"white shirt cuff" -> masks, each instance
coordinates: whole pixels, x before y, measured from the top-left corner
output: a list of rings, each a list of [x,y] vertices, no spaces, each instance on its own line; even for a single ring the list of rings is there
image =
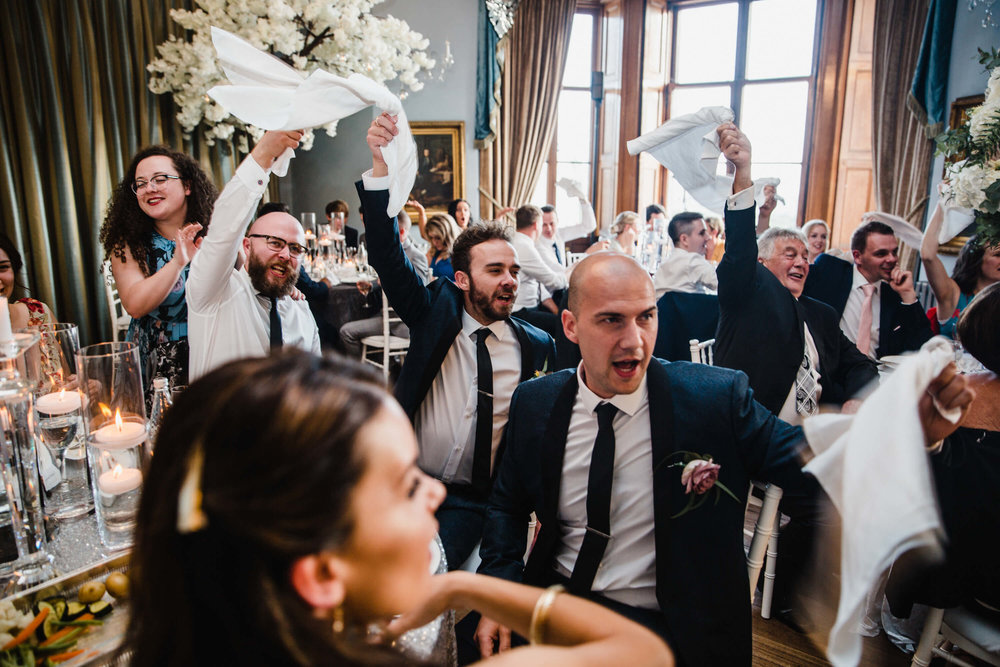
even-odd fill
[[[251,193],[262,195],[268,184],[270,175],[269,171],[262,168],[252,156],[247,156],[237,169],[235,175]]]
[[[730,195],[727,199],[727,208],[732,211],[748,209],[754,205],[755,199],[754,200],[755,190],[752,184],[751,186],[737,193]]]
[[[371,168],[362,174],[362,181],[365,190],[371,192],[389,189],[390,182],[390,178],[388,175],[381,177],[373,177]]]

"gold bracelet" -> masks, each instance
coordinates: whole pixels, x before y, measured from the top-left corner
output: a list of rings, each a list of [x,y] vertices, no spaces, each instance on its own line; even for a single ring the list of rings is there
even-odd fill
[[[548,588],[541,594],[537,600],[532,613],[529,629],[529,640],[531,645],[543,644],[544,634],[549,614],[556,597],[566,589],[563,585],[557,584]]]

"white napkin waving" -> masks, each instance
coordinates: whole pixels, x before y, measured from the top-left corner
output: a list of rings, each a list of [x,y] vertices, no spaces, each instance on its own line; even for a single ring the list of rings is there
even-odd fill
[[[212,37],[220,64],[233,85],[215,86],[207,92],[230,113],[245,122],[267,130],[298,130],[324,125],[351,115],[369,106],[374,106],[398,117],[397,123],[398,135],[381,151],[390,176],[388,214],[392,218],[402,209],[414,184],[417,170],[416,148],[401,102],[387,88],[360,74],[353,74],[346,78],[318,69],[306,77],[278,59],[257,49],[245,40],[213,26]],[[294,153],[289,149],[276,162],[271,170],[283,176]]]
[[[940,200],[940,204],[944,217],[938,239],[939,244],[943,244],[947,243],[959,235],[962,231],[975,222],[975,215],[973,210],[958,205],[954,203],[952,198],[949,193],[949,196]]]
[[[903,218],[890,214],[878,211],[871,211],[865,213],[862,217],[862,224],[872,221],[882,222],[892,228],[897,237],[912,248],[919,251],[922,242],[923,236],[922,232]]]
[[[836,621],[829,637],[827,657],[835,667],[858,664],[862,653],[859,629],[867,594],[883,571],[903,552],[919,546],[940,549],[942,528],[924,445],[925,440],[917,404],[931,381],[954,359],[952,345],[944,338],[936,337],[924,345],[920,352],[906,359],[865,401],[856,415],[819,415],[805,420],[803,427],[810,447],[816,455],[803,469],[815,475],[841,514],[843,523],[840,598]],[[959,409],[941,414],[955,424],[962,414]]]
[[[588,199],[580,182],[576,180],[568,178],[560,178],[555,184],[565,190],[568,195],[577,199],[580,206],[580,222],[587,225],[587,229],[593,230],[597,228],[596,215],[592,204]]]

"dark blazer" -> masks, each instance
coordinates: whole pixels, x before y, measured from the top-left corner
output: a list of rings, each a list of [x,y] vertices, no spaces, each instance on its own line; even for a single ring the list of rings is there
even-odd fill
[[[819,355],[821,403],[842,403],[855,395],[878,376],[876,365],[858,350],[840,330],[838,316],[828,305],[805,297],[796,300],[785,286],[758,261],[753,207],[743,210],[725,212],[726,252],[718,268],[720,316],[715,355],[717,365],[745,372],[759,402],[775,414],[780,411],[795,380],[804,351],[804,324],[808,325]]]
[[[345,237],[345,243],[346,247],[352,247],[357,248],[359,244],[359,231],[345,224],[343,230],[343,234]]]
[[[750,479],[772,481],[787,489],[809,492],[817,488],[814,478],[802,472],[795,456],[803,432],[780,421],[753,399],[744,373],[687,362],[666,362],[653,358],[647,376],[653,470],[653,489],[635,489],[650,498],[654,508],[657,596],[679,665],[751,665],[751,609],[742,530],[746,496]],[[521,384],[514,394],[505,438],[506,448],[489,504],[481,551],[481,573],[536,585],[550,584],[555,553],[560,543],[558,505],[567,432],[578,389],[576,370],[566,370]],[[709,502],[677,519],[673,518],[689,501],[680,482],[681,467],[672,467],[684,450],[710,456],[721,465],[719,480],[741,499],[737,502],[723,494],[717,503]],[[522,568],[527,523],[531,511],[536,512],[541,527],[527,564]]]
[[[919,301],[909,305],[903,305],[899,294],[884,282],[880,290],[879,346],[875,353],[877,358],[919,349],[932,335],[929,322]],[[853,280],[853,264],[823,253],[810,269],[803,294],[828,304],[836,311],[839,323],[851,291]]]
[[[356,185],[365,214],[366,233],[369,246],[369,262],[378,274],[383,290],[393,308],[410,330],[410,346],[394,389],[394,394],[412,421],[439,371],[444,358],[461,329],[461,318],[464,307],[464,293],[449,279],[439,279],[426,286],[416,273],[400,245],[396,221],[387,217],[388,190],[367,192],[360,181]],[[552,338],[546,333],[516,318],[509,318],[509,323],[517,336],[521,351],[521,381],[531,378],[537,370],[555,367],[555,348]]]
[[[669,361],[690,360],[690,348],[689,343],[691,339],[706,340],[714,337],[718,326],[719,314],[718,296],[714,295],[668,291],[657,300],[658,320],[658,332],[652,356]]]

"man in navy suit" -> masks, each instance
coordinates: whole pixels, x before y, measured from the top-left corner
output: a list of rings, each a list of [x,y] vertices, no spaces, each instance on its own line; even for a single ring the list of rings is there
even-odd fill
[[[803,432],[783,422],[754,400],[743,372],[684,362],[669,363],[650,357],[658,328],[653,280],[631,257],[605,251],[579,262],[570,279],[568,308],[562,316],[567,337],[580,345],[581,365],[521,384],[513,397],[505,439],[506,448],[490,501],[481,551],[481,573],[538,585],[565,583],[572,592],[589,597],[655,630],[672,645],[679,665],[749,665],[751,661],[751,622],[742,527],[749,479],[767,480],[800,493],[816,485],[815,479],[801,471],[798,455]],[[484,618],[477,632],[483,654],[491,652],[496,636],[505,645],[503,628]],[[681,481],[693,458],[701,459],[705,485],[694,489]],[[529,513],[535,512],[541,527],[526,565],[523,561]],[[937,440],[943,428],[922,403],[928,438]],[[738,163],[744,145],[723,142],[726,157]],[[711,487],[711,475],[737,496],[736,500]],[[711,494],[702,505],[684,512],[700,491]],[[738,172],[734,190],[752,185]]]
[[[410,331],[410,346],[393,392],[413,423],[420,447],[418,463],[422,470],[447,484],[448,496],[436,512],[449,566],[457,569],[471,554],[481,537],[486,505],[500,453],[500,444],[512,394],[518,383],[534,376],[535,371],[554,367],[555,348],[551,336],[511,316],[516,296],[519,266],[510,228],[498,221],[472,224],[454,242],[452,256],[456,282],[442,278],[424,286],[400,246],[395,220],[387,217],[389,173],[380,151],[397,134],[393,117],[383,113],[372,124],[366,137],[373,156],[373,167],[356,186],[363,206],[370,262],[377,272],[386,297]]]
[[[840,317],[840,327],[848,338],[864,353],[873,359],[919,349],[932,335],[929,322],[916,296],[911,272],[902,270],[898,265],[898,242],[892,229],[884,223],[873,221],[860,226],[852,235],[851,244],[853,264],[826,254],[821,255],[811,269],[803,291],[805,295],[831,305]]]

